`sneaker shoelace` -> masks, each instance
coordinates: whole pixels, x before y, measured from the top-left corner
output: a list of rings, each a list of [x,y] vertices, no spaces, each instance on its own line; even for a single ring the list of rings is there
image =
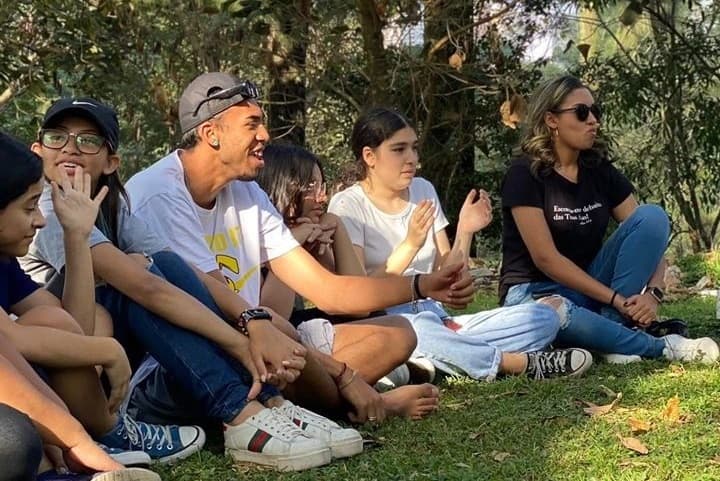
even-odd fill
[[[536,353],[533,357],[533,370],[536,379],[541,379],[545,377],[545,374],[560,373],[564,373],[566,370],[568,351],[557,351],[540,353]]]
[[[327,430],[331,430],[332,426],[327,420],[312,412],[295,405],[286,407],[283,414],[293,422],[296,418]]]
[[[127,415],[123,418],[128,437],[133,446],[139,446],[141,450],[152,450],[156,444],[160,450],[164,447],[168,450],[173,450],[172,434],[169,426],[163,426],[136,421]]]
[[[289,441],[298,436],[306,437],[306,434],[279,408],[272,408],[270,411],[270,417],[263,420],[263,424],[267,427],[268,431],[275,433],[281,438]]]

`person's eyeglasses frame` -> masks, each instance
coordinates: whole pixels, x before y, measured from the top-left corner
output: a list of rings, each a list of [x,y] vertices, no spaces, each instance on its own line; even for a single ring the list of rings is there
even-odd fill
[[[568,108],[562,109],[554,109],[549,112],[556,114],[568,113],[572,112],[575,113],[576,117],[579,121],[584,122],[588,119],[590,113],[592,113],[596,121],[600,122],[602,115],[602,111],[601,107],[597,104],[593,104],[589,106],[585,104],[580,103]]]
[[[323,181],[319,183],[317,182],[312,182],[301,188],[300,190],[302,193],[304,199],[308,199],[313,198],[316,202],[320,202],[320,199],[327,196],[327,183]]]
[[[69,143],[71,136],[75,142],[75,146],[79,152],[89,155],[94,155],[100,152],[107,143],[107,139],[103,135],[89,132],[82,132],[78,133],[65,131],[60,129],[50,128],[45,128],[40,130],[38,138],[41,145],[52,150],[59,150],[64,148]],[[45,135],[48,133],[55,133],[65,135],[65,141],[60,146],[52,146],[47,144],[45,140]],[[78,143],[78,138],[86,137],[89,136],[103,140],[96,149],[87,150],[88,146],[93,144]]]
[[[259,98],[260,92],[256,84],[248,80],[245,80],[238,84],[233,86],[216,92],[210,95],[198,103],[193,113],[193,116],[197,116],[199,109],[206,103],[215,100],[225,100],[233,97],[239,94],[243,98],[237,103],[247,100],[251,100]]]

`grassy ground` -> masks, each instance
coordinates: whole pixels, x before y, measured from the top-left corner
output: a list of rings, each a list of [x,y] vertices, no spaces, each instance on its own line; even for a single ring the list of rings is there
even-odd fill
[[[596,365],[583,379],[535,382],[522,378],[509,378],[491,383],[479,383],[465,379],[451,380],[441,384],[442,402],[440,411],[429,419],[418,422],[394,420],[379,428],[363,430],[368,442],[366,452],[350,460],[298,474],[280,474],[252,467],[235,467],[222,453],[219,435],[215,436],[210,448],[173,467],[157,467],[165,480],[357,480],[407,479],[412,480],[697,480],[720,480],[720,366],[680,365],[657,361],[647,361],[627,366]],[[693,335],[719,336],[713,300],[694,298],[663,306],[662,316],[681,317],[690,322]],[[591,417],[583,412],[583,400],[605,406],[613,400],[613,393],[622,393],[621,399],[608,414]],[[649,449],[648,455],[638,454],[622,445],[620,438],[634,437]],[[630,418],[649,424],[645,433],[632,433]],[[491,297],[479,296],[474,308],[491,308],[495,301]],[[675,396],[679,399],[679,412],[666,409],[669,399]]]

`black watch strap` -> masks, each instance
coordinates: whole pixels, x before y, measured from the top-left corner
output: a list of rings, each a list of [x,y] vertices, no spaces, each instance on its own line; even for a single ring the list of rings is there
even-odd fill
[[[248,325],[251,321],[256,320],[272,320],[272,316],[267,310],[260,308],[253,308],[245,310],[241,313],[237,320],[236,326],[237,330],[241,332],[244,336],[249,336]]]
[[[650,294],[658,303],[662,303],[664,298],[664,292],[659,287],[653,286],[648,286],[646,290],[650,293]]]

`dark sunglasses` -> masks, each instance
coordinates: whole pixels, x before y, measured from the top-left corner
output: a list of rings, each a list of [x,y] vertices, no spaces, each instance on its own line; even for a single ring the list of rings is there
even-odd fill
[[[563,113],[574,112],[578,120],[582,122],[586,121],[588,118],[591,112],[598,123],[602,116],[602,112],[599,105],[595,104],[589,106],[585,104],[578,104],[572,107],[563,109],[557,109],[551,110],[552,113],[559,114]]]
[[[44,129],[40,131],[39,140],[44,147],[57,150],[66,146],[69,141],[70,137],[74,137],[76,147],[81,153],[90,154],[97,154],[102,148],[106,141],[104,137],[100,135],[91,133],[74,133],[53,129]]]
[[[243,98],[238,102],[251,99],[257,99],[260,95],[259,87],[251,81],[245,80],[239,84],[229,88],[221,90],[212,94],[198,103],[192,116],[196,116],[201,106],[205,103],[214,100],[222,100],[231,98],[239,95]]]

